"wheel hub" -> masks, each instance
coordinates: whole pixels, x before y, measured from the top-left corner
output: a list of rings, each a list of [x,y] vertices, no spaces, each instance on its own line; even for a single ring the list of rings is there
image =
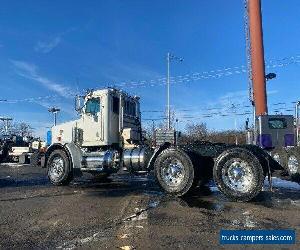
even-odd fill
[[[184,168],[181,162],[177,160],[168,164],[163,168],[162,169],[162,175],[163,179],[168,185],[172,186],[176,186],[180,185],[184,178],[184,174],[185,174]]]
[[[64,173],[64,163],[63,159],[59,156],[56,156],[52,161],[51,165],[50,163],[49,175],[51,179],[55,181],[62,177],[62,176]]]
[[[280,155],[277,153],[276,152],[273,156],[273,159],[280,164],[281,158],[280,160]]]
[[[236,191],[244,193],[248,192],[251,188],[253,184],[253,180],[254,176],[253,172],[250,166],[247,162],[236,159],[227,166],[222,170],[222,178],[225,184],[226,185],[230,188]]]
[[[299,166],[299,164],[296,156],[292,155],[291,155],[288,160],[288,168],[290,173],[292,174],[296,174],[298,170]]]

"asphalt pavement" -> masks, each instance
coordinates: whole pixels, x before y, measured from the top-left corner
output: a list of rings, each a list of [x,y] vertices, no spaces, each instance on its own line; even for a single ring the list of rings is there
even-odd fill
[[[264,190],[254,201],[243,203],[238,203],[227,200],[212,183],[188,196],[183,198],[176,198],[165,195],[156,184],[153,176],[133,176],[126,174],[113,177],[107,180],[97,180],[88,175],[74,180],[69,186],[57,187],[50,184],[46,176],[46,169],[16,164],[0,164],[0,249],[199,249],[214,248],[239,249],[243,248],[254,249],[300,249],[300,184],[273,178],[274,187],[273,192],[269,191],[266,183]],[[297,243],[293,245],[219,245],[219,234],[221,229],[296,229]]]

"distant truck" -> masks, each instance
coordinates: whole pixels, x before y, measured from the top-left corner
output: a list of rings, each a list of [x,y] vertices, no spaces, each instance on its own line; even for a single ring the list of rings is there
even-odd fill
[[[80,176],[84,171],[96,175],[100,173],[110,174],[125,171],[134,174],[148,173],[153,170],[158,183],[165,192],[177,196],[182,196],[192,189],[200,186],[208,180],[213,179],[222,193],[234,201],[247,201],[257,196],[262,189],[265,176],[271,176],[274,171],[283,169],[266,151],[255,145],[246,145],[242,146],[201,142],[185,145],[177,145],[177,134],[176,130],[156,130],[156,147],[150,147],[145,144],[141,127],[141,119],[139,97],[131,96],[123,91],[111,88],[89,91],[83,98],[83,105],[78,96],[75,109],[80,113],[80,119],[60,124],[52,127],[52,136],[51,144],[47,149],[45,156],[45,165],[47,169],[47,174],[52,184],[57,185],[67,185],[76,175]]]
[[[247,144],[254,144],[259,146],[270,154],[285,170],[282,174],[285,175],[290,176],[293,181],[300,183],[300,157],[299,136],[299,119],[298,115],[299,103],[296,103],[296,118],[292,115],[264,115],[256,117],[256,124],[255,129],[248,129],[247,136]]]
[[[38,165],[39,162],[36,162],[36,158],[41,157],[43,152],[43,148],[45,148],[45,142],[38,140],[25,141],[21,136],[11,135],[5,135],[1,137],[0,142],[0,162],[16,162],[21,164],[30,163],[34,165]],[[38,155],[37,157],[35,156]]]

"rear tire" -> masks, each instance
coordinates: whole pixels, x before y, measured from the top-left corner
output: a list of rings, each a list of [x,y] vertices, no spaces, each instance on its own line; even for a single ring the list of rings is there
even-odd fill
[[[245,149],[241,148],[234,148],[225,151],[217,157],[213,171],[214,180],[219,189],[225,196],[234,201],[238,201],[243,202],[248,201],[252,199],[257,196],[262,189],[264,180],[264,174],[263,169],[257,157],[249,151]]]
[[[271,155],[273,158],[280,166],[284,168],[284,170],[287,170],[287,164],[288,154],[285,149],[281,148],[278,148],[274,149],[271,153]]]
[[[70,182],[73,178],[73,174],[70,160],[65,151],[60,149],[56,149],[58,150],[55,150],[51,153],[47,162],[47,171],[48,177],[51,183],[55,185],[66,185],[70,183]]]
[[[181,150],[174,148],[168,148],[160,153],[156,159],[154,165],[155,176],[156,176],[158,182],[161,187],[166,193],[171,194],[177,196],[182,196],[188,192],[192,186],[194,181],[194,168],[191,160],[187,154]]]
[[[294,148],[289,151],[288,152],[287,157],[287,161],[286,168],[289,175],[290,176],[291,176],[292,181],[298,182],[300,185],[300,155],[299,148]]]
[[[18,163],[21,164],[25,164],[26,160],[26,156],[22,154],[22,156],[21,154],[18,158]]]

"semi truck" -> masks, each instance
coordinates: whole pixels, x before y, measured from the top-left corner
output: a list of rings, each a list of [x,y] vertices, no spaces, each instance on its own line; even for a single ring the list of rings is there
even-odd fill
[[[281,173],[281,177],[287,177],[296,182],[300,183],[300,148],[298,144],[298,135],[297,131],[299,126],[298,122],[299,119],[296,114],[296,118],[292,115],[265,115],[256,117],[256,125],[254,129],[247,128],[247,143],[252,144],[258,145],[267,152],[283,167],[284,171]]]
[[[40,160],[43,155],[44,150],[45,152],[46,143],[38,139],[34,140],[33,138],[27,138],[25,141],[22,136],[12,135],[1,135],[0,140],[0,163],[14,162],[22,164],[30,164],[34,166],[39,165]]]
[[[209,179],[214,179],[221,192],[231,199],[238,201],[248,201],[258,195],[262,188],[266,176],[270,176],[276,169],[280,169],[280,165],[268,154],[257,145],[245,145],[241,146],[201,142],[184,145],[177,145],[177,131],[164,129],[156,131],[156,147],[152,148],[146,145],[142,132],[140,106],[140,99],[136,96],[132,96],[125,92],[114,88],[107,88],[88,92],[83,98],[83,106],[78,96],[75,109],[79,111],[80,119],[60,124],[52,127],[52,141],[46,152],[45,159],[49,180],[55,185],[66,185],[76,176],[86,172],[96,175],[100,173],[112,174],[121,171],[127,171],[133,174],[147,173],[153,171],[158,183],[164,191],[172,195],[181,196],[200,185]]]
[[[249,27],[251,50],[251,77],[253,88],[253,103],[255,110],[254,124],[257,126],[252,131],[253,136],[248,145],[233,145],[204,142],[196,142],[180,146],[177,141],[178,133],[173,129],[162,129],[156,131],[156,147],[147,146],[143,137],[142,129],[139,97],[130,95],[118,89],[108,88],[88,92],[81,98],[77,96],[75,108],[80,114],[80,119],[53,126],[51,130],[51,144],[47,149],[44,162],[50,182],[56,185],[67,185],[76,176],[86,172],[96,175],[100,173],[110,174],[125,171],[134,174],[148,173],[153,171],[158,184],[166,193],[177,196],[182,196],[205,183],[208,179],[213,179],[220,191],[228,198],[237,201],[248,201],[256,197],[261,191],[267,175],[271,187],[273,174],[286,172],[280,161],[276,161],[275,148],[293,147],[292,136],[289,130],[291,117],[276,117],[268,114],[267,107],[266,84],[263,47],[261,12],[260,0],[248,0]]]
[[[295,117],[292,115],[281,114],[279,115],[269,114],[267,102],[266,79],[274,78],[277,75],[273,73],[265,74],[265,67],[262,20],[261,5],[260,0],[247,0],[247,6],[249,25],[248,29],[250,42],[249,44],[250,48],[249,52],[251,61],[250,69],[253,89],[252,102],[255,113],[253,125],[253,129],[247,129],[247,143],[259,146],[271,155],[284,169],[283,175],[290,177],[294,181],[300,183],[300,158],[299,135],[299,107],[300,103],[296,101],[295,110]]]
[[[17,162],[22,164],[27,163],[29,163],[30,156],[31,152],[31,148],[29,143],[25,141],[24,140],[21,136],[13,135],[2,135],[0,141],[0,162]]]

